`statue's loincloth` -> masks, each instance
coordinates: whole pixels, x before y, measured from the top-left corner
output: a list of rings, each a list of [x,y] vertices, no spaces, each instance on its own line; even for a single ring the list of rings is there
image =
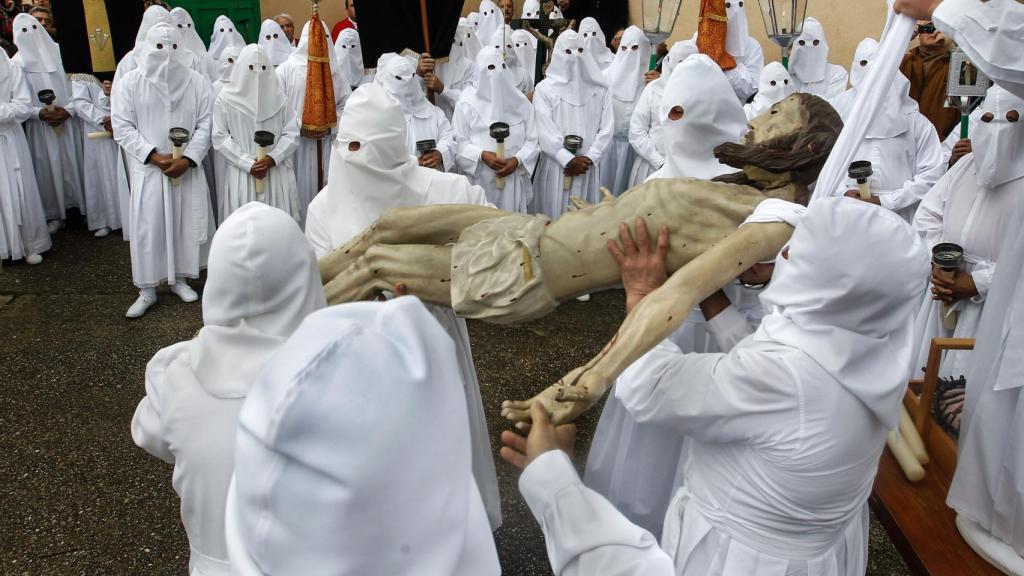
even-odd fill
[[[545,287],[540,262],[540,240],[550,219],[542,215],[511,214],[502,217],[482,221],[464,230],[452,250],[451,289],[452,307],[459,316],[501,324],[515,324],[537,319],[553,311],[558,304]]]

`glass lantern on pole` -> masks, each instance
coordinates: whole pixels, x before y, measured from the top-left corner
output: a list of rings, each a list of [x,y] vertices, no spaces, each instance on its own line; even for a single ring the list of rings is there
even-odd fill
[[[641,0],[641,18],[643,31],[650,42],[652,46],[650,69],[655,69],[657,62],[657,46],[664,42],[671,34],[680,10],[682,0]]]
[[[760,7],[767,35],[770,39],[782,48],[782,63],[787,69],[791,45],[802,32],[807,6],[807,0],[758,0]]]

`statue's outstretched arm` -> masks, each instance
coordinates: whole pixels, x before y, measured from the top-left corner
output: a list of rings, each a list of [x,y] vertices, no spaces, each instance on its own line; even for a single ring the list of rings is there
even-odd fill
[[[755,263],[774,258],[790,239],[794,227],[784,223],[747,224],[676,271],[665,284],[642,300],[625,319],[622,325],[602,351],[585,365],[576,369],[533,398],[522,401],[506,401],[503,405],[503,415],[514,423],[528,423],[530,406],[535,400],[543,403],[557,425],[569,422],[598,402],[610,385],[627,367],[678,329],[694,306],[732,280]]]
[[[374,245],[403,245],[414,244],[443,246],[455,243],[464,229],[483,220],[500,217],[508,213],[491,207],[468,205],[433,205],[397,208],[386,211],[372,226],[349,242],[319,260],[322,282],[326,285],[351,266]]]

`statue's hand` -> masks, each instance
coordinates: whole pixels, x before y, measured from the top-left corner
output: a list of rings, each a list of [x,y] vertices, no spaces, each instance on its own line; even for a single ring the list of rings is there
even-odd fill
[[[530,408],[534,402],[540,402],[549,413],[554,424],[559,425],[571,422],[598,402],[609,385],[592,370],[581,367],[572,371],[553,385],[531,399],[520,401],[505,401],[502,406],[502,416],[515,423],[518,428],[523,429],[531,421]]]
[[[581,210],[592,205],[586,201],[578,196],[572,195],[569,199],[569,207],[576,210]]]

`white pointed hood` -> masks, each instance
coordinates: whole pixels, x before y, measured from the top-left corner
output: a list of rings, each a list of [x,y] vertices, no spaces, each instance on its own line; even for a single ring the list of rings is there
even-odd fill
[[[503,26],[493,34],[488,45],[497,51],[501,54],[513,79],[514,85],[518,87],[525,87],[529,85],[528,73],[519,60],[514,46],[513,33],[512,29],[508,26]]]
[[[382,64],[377,73],[380,83],[385,89],[400,105],[405,117],[431,118],[433,114],[433,106],[427,99],[416,76],[414,65],[404,57],[392,57]]]
[[[823,27],[815,18],[808,18],[804,21],[802,33],[794,43],[789,63],[789,72],[797,80],[802,83],[814,83],[824,81],[828,68],[829,47]]]
[[[347,28],[340,33],[334,45],[335,55],[342,74],[351,87],[357,86],[366,74],[358,31],[353,28]]]
[[[606,37],[600,27],[599,23],[593,17],[586,17],[581,22],[579,26],[579,34],[583,42],[585,50],[595,61],[599,68],[603,70],[609,67],[612,63],[616,56],[607,45]]]
[[[739,142],[746,131],[746,117],[728,81],[718,65],[706,55],[696,53],[675,67],[657,110],[662,127],[665,151],[665,166],[656,174],[661,178],[676,178],[683,177],[710,179],[735,170],[721,163],[714,156],[714,148],[726,142]],[[683,109],[683,117],[675,121],[669,118],[670,111],[677,106]]]
[[[635,26],[631,26],[625,30],[620,43],[619,51],[615,54],[613,62],[605,72],[612,95],[617,101],[632,102],[638,98],[644,86],[644,75],[648,70],[650,64],[651,46],[649,41],[642,30]]]
[[[486,47],[478,54],[476,65],[476,84],[465,90],[462,97],[468,104],[474,108],[488,126],[496,122],[504,122],[510,125],[521,124],[529,114],[530,102],[516,87],[515,81],[500,52],[490,47]]]
[[[17,14],[12,24],[14,42],[18,49],[16,56],[22,67],[26,72],[45,73],[63,71],[59,47],[36,19],[26,13]]]
[[[530,77],[532,85],[536,83],[535,71],[537,52],[535,46],[536,39],[528,32],[522,29],[513,31],[512,38],[517,58],[519,62]]]
[[[197,56],[205,56],[207,53],[207,48],[198,34],[195,28],[194,22],[188,11],[181,7],[177,7],[172,9],[170,13],[172,21],[184,38],[187,48]]]
[[[137,48],[144,44],[149,31],[154,26],[161,23],[168,24],[173,24],[171,17],[170,12],[161,6],[157,5],[153,5],[145,10],[140,26],[137,32],[135,46]]]
[[[749,120],[765,113],[774,105],[795,92],[794,82],[785,67],[780,62],[771,62],[763,69],[759,83],[759,89],[752,102],[744,106],[745,113]]]
[[[492,0],[481,0],[479,8],[479,23],[477,29],[477,34],[482,44],[487,44],[492,39],[494,34],[498,31],[505,25],[501,11]]]
[[[1020,160],[1024,149],[1024,126],[1020,119],[1024,114],[1024,101],[994,83],[980,108],[981,120],[971,135],[973,143],[973,153],[975,162],[977,183],[981,188],[991,189],[1024,176],[1024,163]],[[1011,122],[1006,115],[1016,111],[1018,120]]]
[[[690,56],[699,53],[695,41],[692,39],[679,41],[674,43],[662,63],[662,69],[661,76],[650,84],[658,100],[660,100],[676,66]]]
[[[449,54],[448,61],[437,64],[437,75],[445,84],[455,82],[465,77],[468,71],[471,74],[474,67],[475,55],[479,53],[481,47],[478,39],[468,22],[460,18]]]
[[[536,19],[540,18],[541,6],[539,0],[525,0],[521,14],[521,19]]]
[[[287,213],[257,201],[241,207],[230,215],[218,229],[210,245],[208,272],[202,303],[204,326],[190,344],[192,369],[200,385],[213,396],[220,398],[242,398],[246,396],[267,357],[290,337],[306,316],[326,306],[318,265],[314,252],[295,221]]]
[[[276,67],[284,63],[291,55],[295,49],[290,45],[284,32],[278,23],[269,19],[262,22],[258,43],[265,51],[270,59],[271,63]]]
[[[218,76],[214,83],[223,87],[230,83],[232,73],[241,51],[241,47],[230,45],[225,48],[221,54],[221,58],[218,62]]]
[[[187,48],[183,39],[177,28],[170,24],[158,24],[150,29],[143,46],[138,68],[142,73],[146,82],[152,84],[160,94],[165,94],[169,97],[162,101],[169,111],[176,108],[193,78],[191,64],[194,56]]]
[[[908,131],[911,125],[909,115],[918,110],[917,103],[909,97],[910,83],[902,73],[897,72],[884,102],[878,109],[866,134],[867,138],[883,139],[898,136]],[[836,98],[832,105],[846,121],[851,111],[861,83],[866,77],[868,68],[878,52],[879,46],[878,42],[871,38],[866,38],[858,46],[851,66],[850,81],[853,88]]]
[[[286,103],[287,97],[279,83],[278,77],[264,50],[257,45],[249,45],[242,50],[232,72],[230,83],[221,90],[220,98],[227,104],[259,122],[262,122],[278,113]]]
[[[476,34],[477,27],[471,21],[468,17],[459,18],[458,26],[469,32],[471,36],[465,36],[464,43],[465,50],[465,55],[471,64],[475,62],[476,57],[483,45],[480,41]]]
[[[237,47],[239,51],[247,44],[229,17],[222,15],[216,19],[211,37],[211,41],[208,53],[213,58],[219,62],[225,49],[231,46]]]
[[[749,37],[749,31],[745,8],[745,4],[752,0],[727,0],[725,4],[728,18],[726,48],[727,52],[738,60],[741,60],[746,53],[747,38]]]
[[[228,547],[236,574],[330,574],[334,576],[497,576],[501,571],[486,513],[472,473],[469,421],[454,344],[424,305],[412,296],[381,303],[355,303],[331,307],[312,314],[266,364],[239,415],[233,492],[228,497],[226,521]]]
[[[602,73],[592,59],[585,55],[581,39],[575,31],[567,30],[559,35],[556,40],[553,54],[543,83],[550,87],[553,93],[563,100],[575,106],[580,106],[598,92],[608,88]]]
[[[356,89],[349,98],[338,124],[338,134],[332,150],[327,189],[329,218],[328,225],[333,239],[353,238],[376,220],[388,208],[423,204],[429,179],[424,180],[415,159],[410,156],[407,146],[407,122],[397,101],[378,83],[368,83]],[[354,152],[348,149],[351,142],[360,142],[360,148]]]
[[[762,304],[768,312],[754,338],[800,349],[834,377],[839,384],[859,400],[889,429],[898,423],[899,406],[908,380],[913,348],[913,319],[930,276],[929,255],[915,231],[895,213],[852,198],[822,198],[811,204],[789,243],[788,259],[778,256],[772,281],[761,297]],[[836,242],[837,238],[856,238],[857,242]]]

